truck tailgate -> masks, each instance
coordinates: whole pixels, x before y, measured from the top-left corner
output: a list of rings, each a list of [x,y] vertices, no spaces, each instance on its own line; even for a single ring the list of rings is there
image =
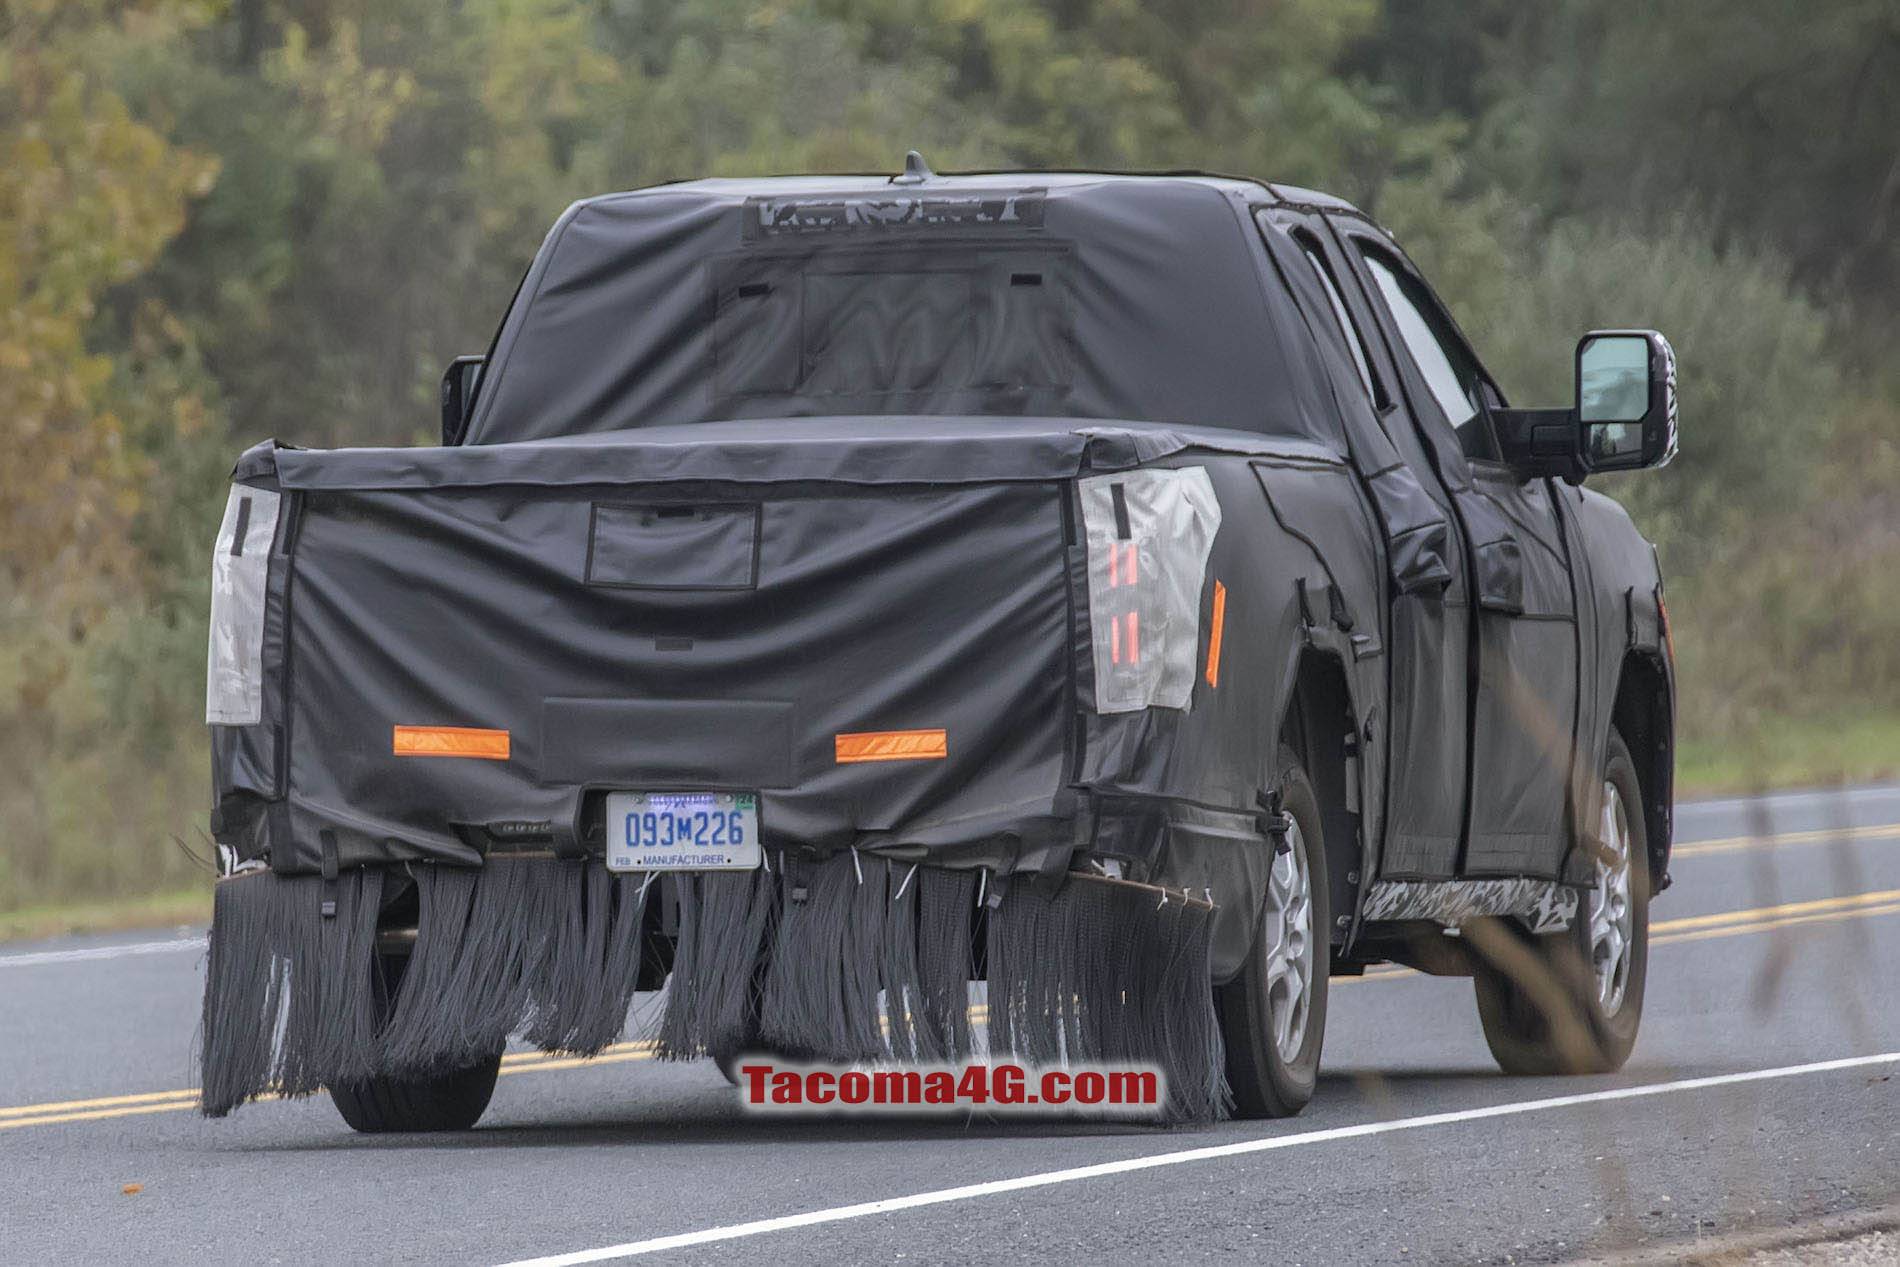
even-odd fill
[[[760,793],[761,829],[775,845],[968,847],[1010,869],[1057,825],[1073,727],[1070,487],[1058,479],[931,483],[671,481],[553,484],[406,481],[405,487],[335,487],[315,472],[323,454],[300,453],[301,473],[287,478],[273,555],[261,725],[219,728],[219,776],[232,820],[269,801],[272,865],[292,871],[365,863],[427,857],[464,861],[502,845],[597,853],[601,799],[610,791],[725,789]]]

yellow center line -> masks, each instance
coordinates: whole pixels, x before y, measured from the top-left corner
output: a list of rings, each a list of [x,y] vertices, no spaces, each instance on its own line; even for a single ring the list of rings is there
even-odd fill
[[[1751,922],[1785,916],[1844,910],[1887,903],[1900,900],[1900,889],[1896,889],[1820,899],[1808,901],[1682,918],[1652,923],[1650,930],[1651,936],[1689,929]]]
[[[504,1071],[527,1071],[563,1057],[537,1051],[504,1053],[501,1063]],[[651,1054],[658,1045],[653,1040],[617,1043],[605,1048],[593,1058],[597,1060],[610,1056],[626,1059],[633,1053]]]
[[[1900,902],[1891,902],[1883,905],[1845,910],[1820,912],[1755,921],[1744,926],[1722,926],[1684,931],[1651,937],[1651,945],[1700,940],[1774,929],[1900,913]]]
[[[194,1109],[197,1103],[196,1093],[186,1093],[189,1098],[139,1105],[100,1109],[84,1112],[64,1113],[14,1118],[0,1123],[0,1130],[54,1124],[79,1122]]]
[[[1900,914],[1900,889],[1660,922],[1651,926],[1651,944],[1699,940],[1827,922]],[[190,1088],[173,1091],[151,1092],[0,1108],[0,1131],[16,1128],[72,1123],[190,1110],[197,1107],[199,1090]],[[502,1057],[501,1075],[580,1069],[656,1058],[657,1044],[649,1040],[614,1044],[593,1057],[551,1055],[538,1052],[511,1052]],[[1335,984],[1419,976],[1416,970],[1395,965],[1373,969],[1361,977],[1334,977]],[[987,1024],[989,1009],[983,1004],[968,1009],[974,1024]],[[259,1101],[282,1098],[266,1094]]]
[[[655,1044],[624,1044],[616,1049],[610,1049],[592,1057],[534,1054],[542,1056],[540,1060],[519,1062],[511,1066],[504,1066],[499,1072],[503,1075],[541,1072],[654,1059],[655,1055]]]
[[[1671,852],[1672,859],[1720,854],[1752,849],[1819,844],[1845,840],[1875,840],[1900,838],[1900,823],[1832,829],[1807,830],[1756,836],[1742,836],[1675,845]]]
[[[0,1124],[17,1117],[100,1108],[111,1108],[173,1100],[183,1097],[195,1097],[199,1093],[194,1089],[184,1090],[141,1093],[90,1099],[66,1101],[0,1109]]]

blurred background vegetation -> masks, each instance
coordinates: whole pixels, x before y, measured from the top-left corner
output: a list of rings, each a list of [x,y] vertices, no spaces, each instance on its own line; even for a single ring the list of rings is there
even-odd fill
[[[1574,337],[1594,324],[1661,327],[1680,351],[1684,445],[1672,468],[1614,482],[1664,555],[1682,671],[1683,775],[1691,788],[1861,777],[1900,768],[1900,292],[1900,5],[1891,0],[1681,0],[1662,6],[1599,0],[391,0],[0,0],[0,908],[0,916],[51,903],[161,896],[193,885],[207,807],[202,692],[210,542],[235,452],[266,435],[305,445],[427,442],[435,431],[434,383],[451,354],[481,350],[547,224],[576,196],[707,174],[894,170],[915,146],[940,170],[1013,167],[1196,168],[1311,184],[1351,197],[1393,230],[1433,278],[1517,404],[1567,400]]]

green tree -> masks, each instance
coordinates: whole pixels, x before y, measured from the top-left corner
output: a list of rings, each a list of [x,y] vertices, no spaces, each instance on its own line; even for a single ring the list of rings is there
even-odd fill
[[[1800,283],[1820,293],[1843,288],[1890,324],[1900,313],[1900,149],[1900,5],[1891,0],[1852,0],[1792,5],[1776,0],[1686,0],[1664,5],[1635,5],[1605,0],[1569,0],[1559,5],[1518,5],[1510,28],[1495,46],[1491,79],[1498,89],[1473,152],[1508,184],[1555,216],[1635,211],[1662,220],[1692,209],[1714,241],[1766,243],[1787,256]]]
[[[137,120],[99,74],[88,52],[101,31],[134,28],[166,35],[199,13],[191,6],[151,4],[115,16],[102,0],[76,3],[10,1],[0,12],[0,222],[9,230],[0,237],[0,442],[8,456],[0,466],[0,564],[11,591],[75,608],[97,601],[96,583],[125,573],[124,537],[147,471],[126,441],[126,402],[116,389],[113,358],[89,342],[104,293],[143,271],[184,224],[188,200],[208,188],[218,169],[214,157],[173,146],[160,132]],[[175,401],[180,425],[194,425],[199,406],[185,394]]]
[[[8,824],[8,848],[0,854],[0,909],[18,902],[18,895],[68,887],[71,862],[106,885],[146,882],[109,850],[69,859],[59,846],[102,834],[103,824],[71,821],[98,810],[100,788],[121,785],[136,805],[155,768],[169,788],[180,772],[163,759],[178,750],[175,711],[163,709],[163,730],[126,730],[143,719],[118,713],[95,671],[118,630],[171,580],[141,568],[140,538],[169,513],[178,467],[156,459],[221,442],[189,360],[183,329],[163,309],[148,305],[126,316],[129,341],[112,337],[115,290],[147,269],[183,225],[192,202],[218,174],[216,157],[176,145],[148,121],[135,117],[102,71],[104,50],[123,40],[173,41],[212,16],[203,5],[11,0],[0,8],[0,242],[0,557],[0,766],[0,815]],[[146,668],[140,680],[164,683]],[[161,857],[152,875],[170,871]],[[202,616],[195,626],[202,655]]]

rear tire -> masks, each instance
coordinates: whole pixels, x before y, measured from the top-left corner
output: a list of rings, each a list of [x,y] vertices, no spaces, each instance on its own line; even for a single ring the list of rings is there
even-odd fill
[[[471,1066],[415,1078],[379,1077],[352,1083],[340,1083],[329,1088],[331,1100],[346,1123],[357,1132],[370,1134],[463,1131],[475,1126],[490,1101],[498,1076],[502,1054],[499,1050],[492,1057]],[[409,963],[406,956],[379,956],[375,997],[379,1024],[390,1015]]]
[[[1596,884],[1583,897],[1571,930],[1537,937],[1493,921],[1466,931],[1479,956],[1474,976],[1480,1017],[1488,1045],[1503,1071],[1516,1075],[1601,1074],[1621,1069],[1633,1048],[1641,1018],[1647,967],[1649,859],[1641,790],[1630,753],[1622,737],[1612,729],[1603,773],[1604,797],[1599,832],[1607,849],[1595,862]]]
[[[1309,1102],[1315,1090],[1325,1024],[1330,947],[1330,921],[1325,844],[1318,798],[1297,754],[1282,745],[1273,782],[1292,821],[1287,834],[1290,851],[1274,856],[1262,919],[1242,971],[1231,983],[1216,988],[1226,1052],[1226,1072],[1237,1118],[1278,1118],[1296,1115]]]
[[[473,1127],[488,1107],[498,1076],[502,1054],[497,1052],[492,1059],[471,1067],[419,1079],[378,1078],[358,1083],[337,1085],[330,1089],[331,1098],[345,1122],[357,1132],[372,1134],[462,1131]]]

